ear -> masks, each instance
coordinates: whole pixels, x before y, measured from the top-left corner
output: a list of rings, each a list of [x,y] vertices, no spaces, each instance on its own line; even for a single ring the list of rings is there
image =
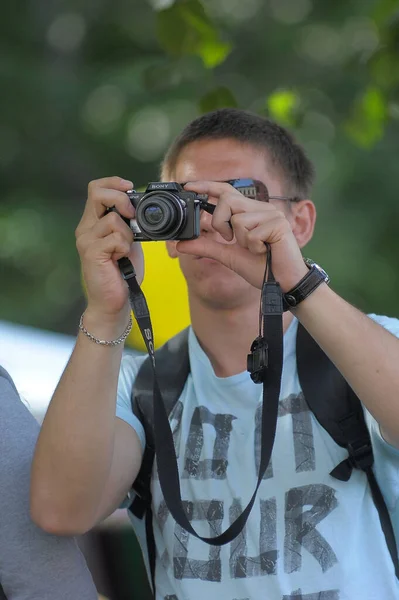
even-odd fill
[[[300,248],[304,247],[311,239],[313,235],[316,219],[316,209],[314,203],[310,200],[302,200],[296,203],[291,203],[290,208],[289,220],[290,220],[293,232]]]
[[[173,258],[177,258],[179,255],[179,254],[176,248],[177,244],[177,242],[175,241],[166,241],[166,247],[169,257]]]

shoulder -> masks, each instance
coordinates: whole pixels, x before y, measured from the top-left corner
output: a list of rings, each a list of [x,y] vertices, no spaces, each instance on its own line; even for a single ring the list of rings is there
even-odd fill
[[[0,365],[0,385],[2,389],[10,389],[11,387],[12,392],[13,392],[18,395],[15,385],[11,377],[7,371]]]
[[[97,596],[93,582],[83,557],[73,539],[50,536],[42,531],[31,521],[29,509],[29,487],[31,462],[39,429],[39,425],[20,398],[12,379],[5,369],[0,366],[0,445],[5,451],[0,452],[0,479],[1,483],[0,496],[1,515],[0,522],[0,579],[8,597],[39,598],[43,599],[78,597],[82,600],[95,600]]]
[[[14,463],[19,460],[25,461],[26,452],[32,454],[39,430],[39,425],[20,397],[11,377],[4,368],[0,367],[0,441],[8,451],[2,454],[0,462],[0,469],[3,470],[9,468],[6,466]]]

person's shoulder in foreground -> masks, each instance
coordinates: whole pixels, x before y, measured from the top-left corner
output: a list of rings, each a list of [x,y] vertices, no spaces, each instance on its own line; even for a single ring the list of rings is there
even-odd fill
[[[0,584],[4,591],[7,600],[59,600],[64,599],[95,600],[98,596],[85,560],[74,539],[47,534],[38,528],[31,520],[29,513],[29,489],[30,469],[33,452],[39,430],[39,425],[21,400],[11,378],[0,365],[0,566]]]

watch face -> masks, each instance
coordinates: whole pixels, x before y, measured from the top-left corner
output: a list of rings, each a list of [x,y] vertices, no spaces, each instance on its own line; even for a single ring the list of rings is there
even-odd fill
[[[310,270],[313,266],[314,267],[318,270],[323,277],[327,284],[330,280],[329,276],[323,268],[312,260],[308,258],[305,258],[304,261],[305,263],[308,267]]]

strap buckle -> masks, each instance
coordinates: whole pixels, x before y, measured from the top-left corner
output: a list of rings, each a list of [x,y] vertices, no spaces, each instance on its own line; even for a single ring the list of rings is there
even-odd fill
[[[370,441],[362,439],[356,442],[349,443],[347,447],[349,454],[349,460],[353,467],[365,471],[373,465],[373,456],[372,447]]]
[[[151,481],[152,469],[146,474],[145,478],[139,474],[132,486],[133,491],[135,495],[129,508],[134,515],[140,519],[142,519],[146,511],[151,504],[152,499],[151,490]]]
[[[123,279],[127,281],[133,277],[136,277],[136,273],[134,267],[132,263],[127,257],[124,257],[120,259],[119,258],[118,263]]]
[[[264,381],[268,365],[268,345],[266,341],[263,337],[257,337],[251,345],[250,354],[247,355],[247,371],[249,371],[251,378],[255,383],[261,383]]]
[[[151,482],[151,477],[146,478],[146,480],[141,479],[138,477],[133,485],[133,490],[138,497],[144,502],[147,503],[151,497],[150,490],[149,486]]]

